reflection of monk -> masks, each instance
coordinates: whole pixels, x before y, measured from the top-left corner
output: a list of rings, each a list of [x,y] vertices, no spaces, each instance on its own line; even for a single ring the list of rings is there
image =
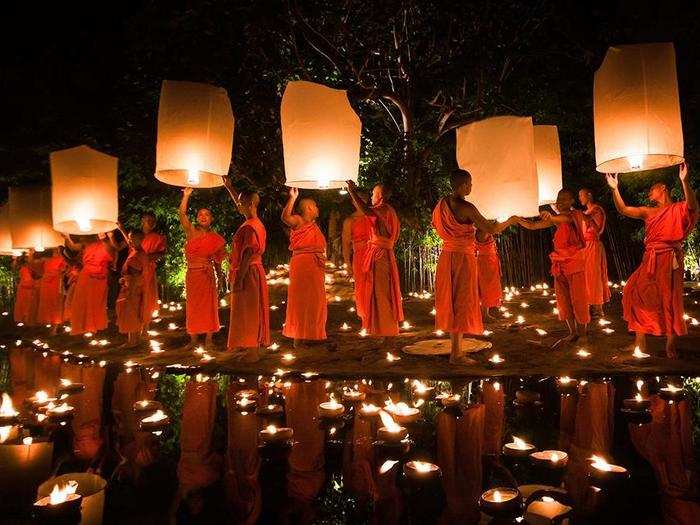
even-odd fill
[[[604,209],[594,202],[592,191],[583,187],[579,192],[579,201],[585,208],[582,217],[584,221],[584,236],[585,246],[584,250],[586,285],[588,302],[593,307],[596,314],[602,316],[603,312],[602,305],[610,300],[610,292],[608,284],[607,262],[605,248],[600,238],[605,228],[606,218]]]
[[[357,210],[367,217],[370,223],[370,237],[364,258],[363,271],[363,284],[357,287],[359,308],[364,314],[363,325],[369,335],[385,337],[385,346],[390,341],[386,338],[397,336],[399,331],[398,323],[403,320],[403,312],[399,273],[393,248],[400,234],[400,223],[395,209],[386,202],[390,195],[387,187],[377,184],[372,191],[371,207],[358,194],[354,181],[347,181],[349,193]]]
[[[679,176],[686,201],[672,202],[669,190],[664,183],[656,183],[650,188],[648,198],[654,203],[654,207],[632,207],[626,205],[619,191],[617,175],[607,175],[608,184],[612,188],[615,205],[619,212],[625,216],[645,220],[645,251],[641,264],[628,280],[623,292],[623,315],[628,324],[629,330],[636,333],[635,345],[644,351],[646,347],[646,334],[666,335],[666,355],[672,358],[677,357],[675,337],[687,334],[687,329],[683,316],[683,282],[684,276],[682,244],[697,222],[698,216],[698,203],[696,195],[689,183],[687,164],[680,165]]]
[[[355,296],[355,300],[358,317],[364,321],[365,313],[358,298],[366,293],[362,288],[366,283],[366,278],[363,266],[371,231],[371,224],[367,217],[357,209],[351,215],[344,220],[342,234],[342,249],[344,262],[349,275],[354,278]]]
[[[288,293],[285,323],[282,334],[293,339],[295,348],[304,340],[326,340],[327,303],[325,291],[325,257],[326,241],[316,222],[319,212],[315,201],[307,198],[299,200],[299,213],[292,213],[300,191],[296,188],[290,188],[289,197],[282,214],[282,221],[291,228],[289,249],[292,253],[290,264]]]
[[[476,228],[491,234],[499,233],[513,222],[512,218],[499,224],[486,220],[475,206],[465,200],[472,190],[471,174],[464,170],[458,169],[453,171],[451,178],[452,193],[447,197],[441,199],[433,211],[433,225],[443,241],[443,245],[437,266],[435,289],[436,329],[450,332],[452,344],[450,362],[457,364],[470,364],[474,362],[462,353],[462,337],[464,333],[481,335],[483,331],[480,307],[475,244],[476,240],[475,236]]]

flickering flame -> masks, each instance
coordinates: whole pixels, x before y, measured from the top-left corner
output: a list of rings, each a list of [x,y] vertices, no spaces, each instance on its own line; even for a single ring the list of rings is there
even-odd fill
[[[492,495],[493,499],[493,502],[499,503],[503,501],[503,497],[500,491],[495,489]]]
[[[90,218],[83,214],[77,214],[75,218],[76,224],[77,222],[78,227],[81,232],[88,232],[92,229],[91,220]]]
[[[295,359],[295,355],[291,353],[286,353],[282,355],[281,359],[286,362],[290,362],[294,360]]]
[[[392,362],[397,361],[401,359],[401,357],[395,355],[389,352],[387,352],[386,356],[386,360],[390,362]]]
[[[390,471],[398,462],[397,460],[386,460],[382,465],[379,470],[379,474],[384,474]]]
[[[417,472],[422,473],[426,473],[431,472],[432,469],[433,471],[433,465],[432,463],[414,460],[413,462],[413,466]]]
[[[0,443],[4,443],[9,437],[12,430],[13,426],[3,426],[1,427],[0,428]]]
[[[6,393],[2,393],[2,402],[0,405],[0,416],[9,418],[18,416],[19,413],[14,409],[11,397]]]
[[[495,364],[499,364],[505,361],[506,360],[502,358],[498,355],[500,354],[495,354],[488,360],[492,363]]]
[[[562,376],[564,377],[560,377],[559,380],[560,384],[564,384],[564,385],[568,384],[573,380],[568,376]]]
[[[599,456],[593,455],[590,459],[592,462],[591,466],[599,470],[606,471],[611,471],[612,467],[605,459]]]
[[[682,389],[683,388],[679,388],[674,385],[671,384],[667,384],[666,388],[664,388],[661,390],[667,391],[671,393],[675,393],[681,391]]]
[[[636,382],[636,384],[637,390],[641,392],[643,385],[644,387],[644,382],[642,379],[638,379]]]
[[[491,335],[492,335],[493,332],[491,330],[485,329],[482,333],[483,336],[487,337]]]
[[[50,501],[49,499],[51,505],[57,505],[63,503],[67,500],[69,496],[75,494],[78,486],[77,481],[72,480],[67,483],[61,487],[57,484],[54,485],[53,489],[50,494]]]
[[[347,322],[345,322],[341,325],[340,329],[344,331],[346,331],[350,329],[350,327]]]
[[[333,393],[331,393],[330,396],[330,401],[326,402],[325,406],[330,409],[336,409],[341,407],[343,405],[339,404],[335,398]]]
[[[425,384],[418,380],[415,380],[413,384],[414,390],[417,393],[422,394],[426,392],[428,388]]]
[[[277,433],[277,427],[274,425],[269,425],[266,427],[266,431],[270,434],[273,435]]]
[[[195,168],[189,168],[188,171],[187,180],[187,184],[193,186],[198,185],[200,182],[200,177],[199,170]]]
[[[643,398],[641,394],[639,393],[638,392],[635,396],[635,401],[639,402],[643,401]]]
[[[385,410],[380,410],[379,413],[382,423],[383,427],[385,427],[388,432],[393,433],[397,433],[403,428],[395,422],[389,413],[384,411]]]
[[[72,381],[68,379],[61,378],[60,381],[62,387],[67,387],[71,385],[72,385]]]
[[[401,402],[394,404],[392,400],[390,399],[385,402],[385,410],[395,415],[402,416],[414,415],[417,411],[417,409],[408,406],[405,402]]]
[[[407,330],[412,328],[412,326],[409,321],[405,320],[402,324],[401,327],[402,329]]]
[[[360,336],[362,337],[366,337],[367,335],[367,330],[364,328],[362,328],[359,333]]]
[[[60,414],[68,412],[74,409],[73,408],[65,402],[60,405],[52,407],[51,407],[47,410],[53,414]]]
[[[361,411],[366,414],[373,414],[377,413],[380,409],[375,405],[371,403],[369,404],[363,403],[362,406]]]
[[[500,389],[500,383],[498,382],[494,382],[493,385],[493,387],[495,391],[499,391]]]
[[[590,357],[591,353],[588,351],[584,349],[581,349],[577,351],[577,355],[580,357],[585,358]]]
[[[548,332],[540,328],[536,328],[536,333],[540,336],[545,336],[549,333]]]
[[[563,457],[557,452],[552,452],[550,455],[549,460],[554,463],[558,462]]]
[[[513,436],[513,441],[511,444],[513,449],[514,448],[520,450],[526,450],[532,447],[519,437]]]
[[[48,393],[42,390],[35,392],[34,399],[35,403],[46,403],[49,399]]]
[[[167,415],[161,410],[159,409],[160,410],[156,410],[156,412],[151,415],[147,417],[142,419],[142,422],[148,422],[146,423],[155,422],[159,422],[164,420],[167,419]]]

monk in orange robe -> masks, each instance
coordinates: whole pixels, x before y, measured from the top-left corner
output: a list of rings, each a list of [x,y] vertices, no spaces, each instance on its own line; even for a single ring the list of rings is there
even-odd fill
[[[219,282],[223,282],[221,263],[225,255],[225,239],[211,229],[213,215],[209,209],[203,208],[197,212],[196,227],[191,223],[187,215],[188,204],[193,188],[184,188],[179,211],[180,222],[186,235],[185,256],[187,261],[186,286],[186,329],[191,338],[191,347],[197,346],[199,334],[205,334],[205,349],[213,349],[213,334],[220,329],[217,277]]]
[[[122,266],[120,282],[120,291],[116,303],[117,326],[120,333],[128,335],[128,339],[122,348],[132,348],[139,344],[141,331],[151,317],[143,305],[145,293],[145,277],[146,268],[149,263],[149,256],[142,248],[142,243],[144,236],[141,232],[133,232],[129,234],[122,232],[129,245],[129,255]]]
[[[66,236],[66,242],[69,248],[81,252],[82,266],[75,283],[70,308],[71,334],[78,335],[88,332],[94,333],[107,327],[108,323],[107,312],[108,275],[110,266],[115,258],[115,249],[110,239],[112,232],[108,234],[99,234],[98,239],[91,242],[82,243],[74,242],[70,236]]]
[[[479,298],[481,304],[482,316],[488,319],[492,319],[490,309],[494,307],[500,307],[502,302],[501,275],[501,270],[500,259],[496,242],[494,236],[477,228],[476,235],[477,269],[478,279]]]
[[[556,203],[557,215],[553,215],[549,212],[542,212],[539,220],[533,222],[519,217],[517,222],[527,229],[533,230],[556,227],[553,240],[554,251],[550,253],[551,265],[551,273],[554,279],[556,297],[559,319],[565,321],[569,330],[569,335],[556,342],[555,347],[563,343],[572,343],[582,338],[587,339],[587,328],[590,318],[585,273],[583,230],[583,213],[572,208],[575,198],[573,192],[563,188],[558,194]]]
[[[68,265],[61,254],[60,248],[53,248],[51,256],[44,261],[43,268],[43,273],[39,285],[38,313],[37,314],[38,322],[42,324],[51,325],[51,336],[57,333],[58,327],[63,321],[64,312],[63,277]]]
[[[679,169],[679,176],[685,197],[685,201],[673,202],[666,184],[656,183],[649,189],[649,200],[655,204],[651,207],[632,207],[626,205],[619,191],[617,175],[607,175],[608,184],[612,189],[616,208],[624,216],[645,220],[645,251],[641,264],[628,280],[623,291],[623,317],[627,321],[629,330],[636,333],[635,345],[644,351],[646,347],[646,334],[666,335],[666,355],[671,358],[677,358],[676,337],[688,333],[683,316],[684,312],[683,301],[684,256],[682,246],[683,242],[694,227],[698,219],[698,203],[696,195],[689,183],[687,166],[684,162]]]
[[[30,249],[27,255],[15,260],[15,265],[19,266],[19,281],[17,285],[13,314],[15,322],[24,324],[26,326],[37,326],[38,295],[41,272],[41,266],[34,258],[34,250]]]
[[[154,311],[158,309],[158,286],[156,273],[158,260],[164,255],[167,250],[167,242],[166,237],[155,231],[156,221],[155,215],[149,211],[142,214],[141,219],[143,238],[141,242],[141,249],[147,254],[148,259],[143,271],[143,315],[145,320],[144,329],[146,329]]]
[[[241,360],[254,362],[259,360],[259,350],[261,345],[270,345],[269,312],[269,297],[265,270],[262,263],[262,256],[266,247],[266,229],[258,217],[257,211],[260,199],[257,193],[235,193],[229,179],[225,178],[225,184],[238,210],[246,219],[233,236],[230,258],[230,316],[228,340],[228,349],[242,353]]]
[[[367,217],[357,209],[356,211],[344,220],[342,234],[342,249],[345,266],[349,276],[354,278],[355,298],[357,315],[362,319],[366,317],[358,298],[365,293],[361,288],[366,282],[366,277],[363,268],[364,261],[370,236],[371,224]],[[361,199],[366,200],[364,194]]]
[[[398,323],[404,319],[399,274],[393,247],[400,234],[400,223],[394,208],[387,203],[389,196],[388,188],[382,185],[377,185],[373,188],[370,206],[359,195],[354,181],[347,181],[349,193],[357,210],[364,214],[370,222],[370,236],[363,263],[363,283],[358,289],[359,295],[358,299],[364,316],[363,325],[369,335],[384,337],[384,346],[390,346],[390,338],[397,336],[399,332]]]
[[[605,248],[600,238],[605,228],[606,216],[604,209],[594,201],[591,189],[584,188],[579,191],[579,201],[586,208],[583,212],[585,246],[584,250],[586,285],[589,305],[593,306],[594,313],[603,316],[603,304],[610,301],[610,293],[608,285],[607,261]]]
[[[513,222],[512,218],[500,224],[485,219],[476,207],[466,200],[472,189],[472,181],[470,173],[465,170],[457,169],[452,172],[451,181],[452,193],[439,201],[433,212],[432,223],[443,242],[443,246],[437,263],[435,289],[436,329],[451,333],[451,349],[450,362],[456,364],[474,364],[473,360],[469,359],[462,351],[462,337],[463,333],[479,335],[483,334],[483,326],[480,307],[476,247],[476,228],[493,235],[499,233]]]
[[[290,282],[288,292],[285,324],[283,330],[283,335],[294,339],[295,348],[304,340],[326,340],[327,301],[325,291],[325,256],[326,244],[325,237],[316,223],[319,213],[316,203],[311,198],[300,199],[298,207],[299,213],[293,212],[299,193],[298,188],[290,188],[288,200],[282,214],[282,221],[291,228],[289,249],[292,253],[289,275]]]

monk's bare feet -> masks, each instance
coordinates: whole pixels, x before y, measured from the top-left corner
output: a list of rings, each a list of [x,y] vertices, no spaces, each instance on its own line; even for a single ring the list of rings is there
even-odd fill
[[[453,356],[451,355],[449,359],[449,363],[459,365],[466,366],[470,366],[476,364],[476,361],[470,358],[465,355]]]
[[[561,338],[555,342],[552,346],[553,349],[559,347],[571,345],[579,340],[579,335],[571,332],[568,336]]]

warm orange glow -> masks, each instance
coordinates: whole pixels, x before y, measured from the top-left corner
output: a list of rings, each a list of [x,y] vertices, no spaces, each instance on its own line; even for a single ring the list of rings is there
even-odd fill
[[[557,195],[558,191],[562,189],[562,175],[560,146],[557,126],[549,125],[536,125],[534,128],[534,143],[538,182],[539,202],[540,205],[550,204],[556,202]]]
[[[13,403],[11,397],[6,393],[2,393],[2,402],[0,405],[0,416],[7,418],[15,417],[20,414],[14,409]]]
[[[12,237],[10,232],[9,209],[9,203],[6,203],[0,206],[0,255],[14,255],[16,256],[21,254],[21,250],[13,249],[12,244]]]
[[[36,187],[27,187],[9,188],[9,223],[13,249],[27,249],[32,248],[39,252],[45,249],[63,245],[64,241],[61,235],[53,229],[51,209],[51,191],[49,186],[40,186]]]
[[[77,488],[77,482],[71,480],[71,481],[60,487],[56,484],[50,494],[49,504],[53,505],[57,505],[66,502],[70,495],[75,495]]]
[[[221,186],[223,182],[221,177],[228,174],[232,156],[234,127],[234,118],[229,98],[225,89],[207,84],[192,82],[163,80],[158,111],[158,121],[155,177],[166,184],[204,188]]]
[[[402,427],[396,423],[395,423],[393,419],[389,413],[383,410],[379,410],[379,414],[382,422],[383,427],[390,433],[396,433],[401,431]]]

